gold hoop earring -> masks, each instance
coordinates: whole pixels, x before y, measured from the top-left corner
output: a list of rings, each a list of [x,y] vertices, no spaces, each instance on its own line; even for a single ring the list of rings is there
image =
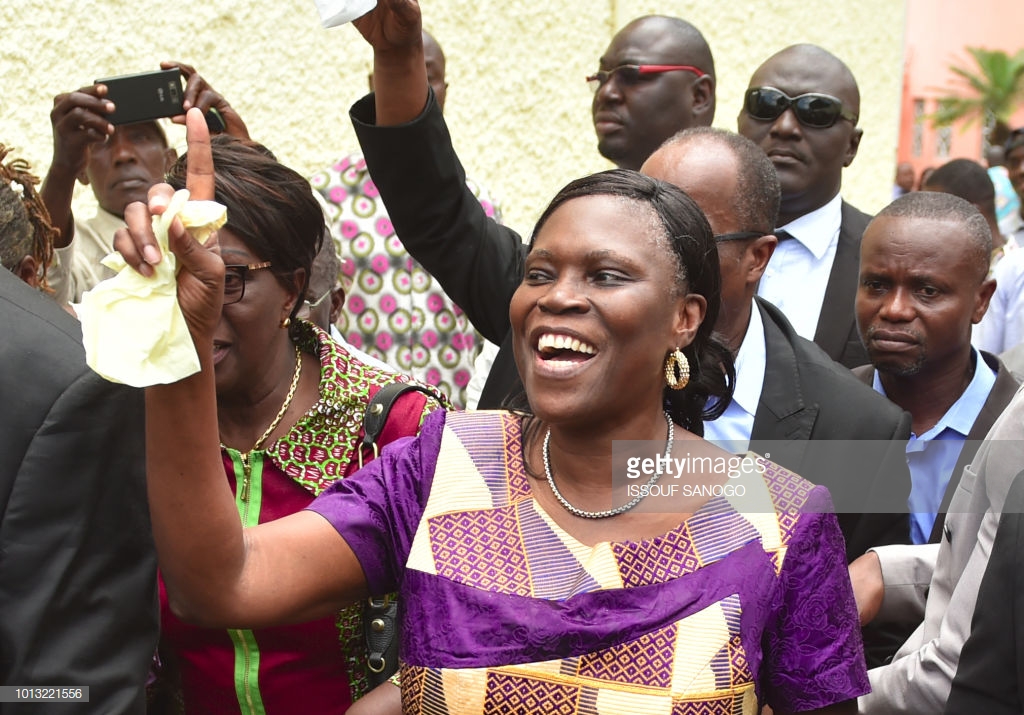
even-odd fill
[[[291,319],[290,317],[286,317],[281,321],[280,326],[283,330],[289,327],[291,323]]]
[[[688,360],[684,353],[677,348],[667,356],[664,367],[665,379],[668,386],[674,390],[682,390],[688,385],[690,376],[690,368]]]

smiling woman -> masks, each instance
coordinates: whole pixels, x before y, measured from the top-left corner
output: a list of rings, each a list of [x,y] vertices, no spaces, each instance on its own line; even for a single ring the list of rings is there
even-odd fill
[[[534,413],[550,410],[572,420],[572,410],[592,425],[599,414],[617,421],[630,412],[630,405],[665,403],[676,422],[696,434],[703,434],[703,422],[719,416],[728,403],[734,376],[731,354],[711,332],[719,311],[720,273],[709,226],[697,205],[686,194],[632,172],[611,171],[574,181],[558,194],[538,221],[527,258],[524,279],[511,304],[510,316],[517,338],[515,345],[517,365]],[[665,359],[678,349],[689,366],[689,386],[681,391],[666,387],[663,377]],[[705,410],[709,397],[718,398]],[[573,347],[578,339],[584,349]]]
[[[523,412],[435,413],[426,419],[419,437],[390,447],[366,469],[333,485],[303,512],[243,530],[217,455],[215,387],[226,359],[213,368],[214,349],[225,343],[218,320],[224,261],[172,231],[171,246],[181,261],[178,294],[203,361],[202,374],[147,390],[149,476],[154,528],[171,604],[179,614],[208,626],[261,627],[321,618],[362,596],[398,590],[403,601],[401,700],[405,712],[481,713],[499,705],[508,712],[629,713],[711,708],[752,715],[767,703],[778,713],[851,711],[851,699],[868,690],[857,620],[838,527],[826,492],[764,459],[743,485],[765,497],[763,513],[749,514],[722,489],[707,489],[685,510],[640,513],[642,497],[608,509],[627,492],[611,479],[613,443],[620,440],[648,440],[668,460],[673,452],[732,458],[697,435],[703,417],[722,409],[730,396],[731,359],[709,327],[718,307],[718,266],[711,228],[692,200],[675,187],[630,171],[616,170],[580,179],[558,194],[540,221],[512,312],[516,351],[526,390]],[[202,122],[190,120],[189,185],[199,199],[208,196]],[[133,217],[118,243],[133,266],[149,241],[146,215]],[[290,374],[287,349],[272,350],[281,386]],[[253,249],[238,256],[239,263],[276,259]],[[278,288],[281,299],[295,294],[286,282]],[[240,248],[228,233],[224,253]],[[160,188],[150,206],[161,210]],[[267,270],[253,280],[274,282]]]

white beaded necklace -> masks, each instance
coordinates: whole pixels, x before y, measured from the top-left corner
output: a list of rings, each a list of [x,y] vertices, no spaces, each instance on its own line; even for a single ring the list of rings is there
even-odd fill
[[[635,507],[643,499],[647,492],[642,489],[640,494],[629,502],[613,509],[595,512],[580,509],[572,505],[559,491],[554,481],[550,464],[549,447],[551,432],[549,427],[544,439],[542,451],[543,462],[547,481],[553,494],[562,506],[573,515],[584,518],[593,519],[607,518],[621,514]],[[668,431],[666,448],[663,460],[667,461],[670,457],[674,439],[674,424],[667,410],[664,414],[668,425]],[[660,473],[656,472],[647,483],[648,487],[652,486],[660,477]]]

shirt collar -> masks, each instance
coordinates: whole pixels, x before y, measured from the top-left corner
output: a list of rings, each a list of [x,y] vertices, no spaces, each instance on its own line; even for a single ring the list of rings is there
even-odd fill
[[[947,429],[951,429],[966,438],[974,424],[995,383],[996,373],[988,364],[977,349],[972,346],[972,359],[975,365],[974,375],[967,387],[958,399],[935,425],[925,433],[917,438],[924,440],[932,439]],[[874,390],[885,396],[884,388],[881,383],[879,373],[875,369],[873,381]]]
[[[842,198],[838,193],[834,198],[819,208],[796,219],[785,225],[778,228],[787,232],[818,259],[823,257],[838,234],[841,224],[841,214]]]

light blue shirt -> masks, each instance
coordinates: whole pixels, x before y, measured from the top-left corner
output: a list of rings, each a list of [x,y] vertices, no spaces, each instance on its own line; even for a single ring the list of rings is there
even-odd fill
[[[758,294],[776,306],[783,312],[799,335],[813,341],[823,304],[825,293],[837,250],[842,218],[842,200],[839,194],[823,206],[779,228],[790,234],[794,238],[780,242],[772,256],[758,286]]]
[[[964,443],[995,383],[996,375],[976,349],[972,348],[972,357],[976,367],[971,381],[959,398],[933,427],[920,436],[911,433],[906,448],[907,461],[912,480],[912,487],[908,503],[911,519],[911,538],[915,544],[928,543],[941,504]],[[885,395],[877,370],[872,384],[876,391]]]
[[[758,306],[752,302],[752,310],[747,329],[735,360],[736,382],[732,400],[723,414],[716,420],[704,423],[705,439],[713,441],[722,448],[733,453],[744,453],[748,449],[755,416],[765,376],[766,347],[763,321]]]

